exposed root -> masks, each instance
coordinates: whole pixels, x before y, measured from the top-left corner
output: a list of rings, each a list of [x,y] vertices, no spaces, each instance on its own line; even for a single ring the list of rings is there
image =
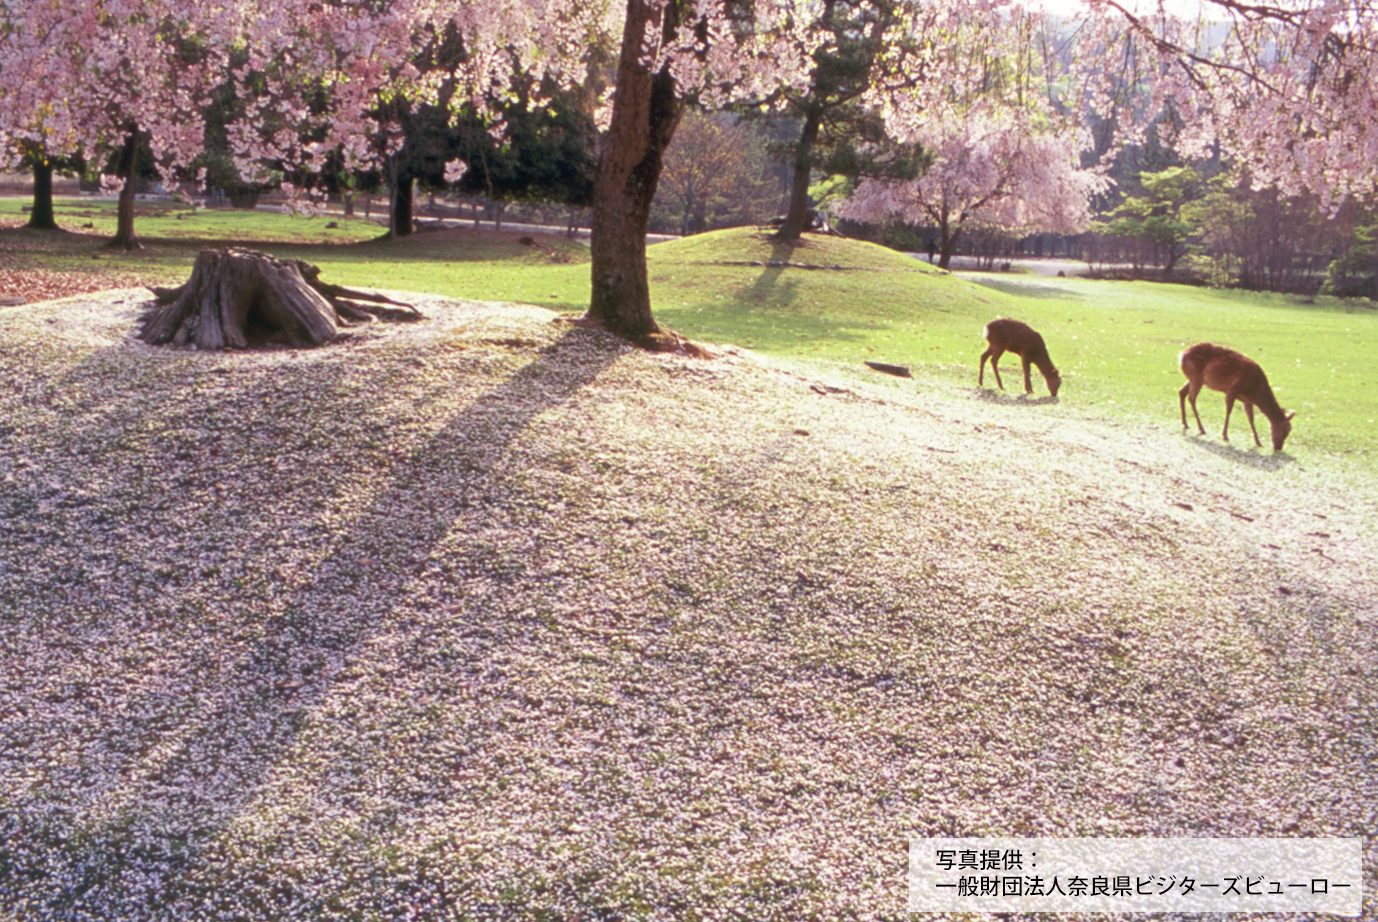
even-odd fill
[[[577,318],[569,317],[556,318],[556,322],[588,329],[598,330],[618,337],[648,352],[676,354],[699,359],[710,359],[716,357],[712,351],[671,330],[662,329],[638,336],[628,336],[609,329],[604,323],[586,315]]]

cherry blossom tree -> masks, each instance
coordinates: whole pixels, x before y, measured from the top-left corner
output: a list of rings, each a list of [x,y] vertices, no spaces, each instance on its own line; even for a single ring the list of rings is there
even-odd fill
[[[933,155],[932,167],[916,181],[862,180],[851,199],[837,206],[838,215],[860,221],[879,222],[892,217],[937,228],[940,267],[946,269],[965,228],[978,224],[1011,232],[1078,233],[1090,222],[1090,197],[1105,188],[1107,182],[1097,171],[1079,167],[1081,152],[1091,145],[1089,133],[1064,125],[1057,131],[1033,125],[1027,112],[956,113],[928,122],[911,137]]]
[[[0,7],[0,115],[0,161],[8,168],[27,168],[33,171],[34,185],[33,205],[28,226],[35,229],[57,229],[52,199],[52,175],[58,164],[71,165],[80,150],[81,134],[66,96],[53,88],[62,86],[67,73],[60,53],[61,11],[51,5],[2,3]]]
[[[48,0],[65,8],[62,51],[68,71],[67,91],[89,150],[118,150],[116,173],[111,184],[119,189],[117,232],[109,246],[131,250],[140,246],[134,233],[134,203],[137,158],[141,147],[147,146],[165,183],[172,186],[203,148],[206,104],[211,90],[227,73],[226,51],[240,38],[242,8],[234,3],[187,2],[183,0],[130,0],[93,4],[83,0]]]
[[[1378,8],[1372,0],[1299,0],[1277,3],[1206,0],[1201,17],[1187,21],[1159,9],[1144,15],[1120,0],[1090,0],[1091,17],[1082,42],[1121,65],[1102,70],[1107,80],[1095,99],[1100,111],[1125,110],[1130,104],[1130,94],[1115,91],[1111,83],[1140,92],[1137,104],[1151,113],[1172,108],[1178,130],[1166,139],[1187,159],[1218,155],[1246,174],[1255,188],[1275,188],[1286,197],[1309,191],[1331,209],[1349,197],[1372,198],[1378,190]],[[1133,62],[1133,73],[1125,75],[1127,62]]]
[[[943,73],[927,66],[934,60],[930,39],[944,34],[944,20],[956,13],[969,21],[999,15],[993,5],[967,1],[925,4],[919,0],[798,0],[788,3],[793,17],[808,24],[809,47],[799,49],[809,57],[808,78],[802,81],[782,74],[765,96],[747,101],[747,108],[783,114],[799,121],[799,135],[788,155],[792,178],[786,213],[776,236],[783,241],[797,241],[808,223],[809,187],[815,170],[912,178],[922,162],[911,149],[883,148],[884,127],[875,109],[883,99],[892,105],[897,88],[912,90]],[[918,96],[912,91],[905,98],[911,102]]]
[[[1093,149],[1092,134],[1078,124],[1083,76],[1075,59],[1056,54],[1050,46],[1055,32],[1043,15],[1009,9],[993,21],[958,21],[945,24],[953,43],[932,55],[934,71],[943,75],[937,86],[917,82],[889,95],[888,130],[906,144],[919,146],[932,158],[928,170],[915,181],[862,180],[850,200],[835,208],[840,216],[872,222],[895,218],[936,228],[940,267],[947,268],[963,231],[976,226],[1008,233],[1077,233],[1089,223],[1091,197],[1109,184],[1099,171],[1082,167],[1082,156]]]
[[[723,101],[734,93],[759,93],[784,73],[802,77],[808,42],[778,4],[747,5],[716,0],[626,0],[625,4],[595,0],[493,0],[457,5],[419,0],[383,0],[373,5],[313,5],[289,18],[265,16],[258,22],[249,69],[265,76],[275,112],[251,119],[240,136],[243,151],[288,162],[317,162],[338,148],[360,163],[373,156],[367,140],[380,130],[377,101],[402,91],[414,98],[435,98],[439,88],[436,76],[420,72],[406,57],[417,35],[427,29],[453,29],[465,45],[454,79],[469,92],[455,101],[480,110],[513,72],[514,62],[537,85],[548,76],[567,84],[578,80],[594,34],[621,34],[616,75],[596,177],[593,211],[590,321],[629,338],[645,338],[659,331],[652,317],[645,259],[645,234],[664,155],[685,106],[696,100]],[[289,105],[287,101],[311,96],[291,89],[292,79],[320,89],[321,105]],[[263,143],[259,124],[272,115],[284,123],[270,143]]]
[[[6,47],[5,64],[0,70],[0,111],[9,151],[27,144],[41,172],[49,158],[83,150],[93,157],[117,150],[119,163],[112,184],[120,189],[117,232],[111,246],[137,248],[133,225],[135,168],[140,147],[147,146],[168,182],[200,152],[203,126],[202,107],[210,84],[223,76],[224,51],[237,36],[239,7],[232,3],[175,2],[171,0],[48,0],[6,3],[3,15]]]

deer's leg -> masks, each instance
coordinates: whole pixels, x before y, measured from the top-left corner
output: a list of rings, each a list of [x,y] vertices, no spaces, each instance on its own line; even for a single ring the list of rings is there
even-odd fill
[[[983,386],[984,370],[987,359],[991,357],[993,353],[993,348],[988,348],[980,357],[978,380],[978,386]],[[991,366],[994,367],[994,362]]]
[[[1032,390],[1030,374],[1031,362],[1028,357],[1021,356],[1026,395],[1032,395]]]
[[[1197,407],[1197,396],[1200,389],[1200,385],[1194,386],[1190,380],[1179,392],[1179,400],[1182,410],[1182,417],[1184,429],[1188,428],[1185,412],[1186,400],[1190,400],[1192,410],[1198,425],[1199,434],[1205,435],[1204,427],[1200,419]]]
[[[1240,399],[1245,408],[1247,417],[1256,442],[1256,446],[1261,448],[1262,444],[1260,440],[1256,429],[1254,417],[1254,406],[1252,402],[1245,398],[1241,397]]]
[[[1222,431],[1222,441],[1228,441],[1228,428],[1229,420],[1236,397],[1231,393],[1226,393],[1226,410],[1224,423],[1224,427]]]
[[[996,379],[997,384],[1002,391],[1004,390],[1003,384],[998,369],[998,359],[1003,354],[1003,350],[998,351],[992,351],[991,360],[991,367]]]

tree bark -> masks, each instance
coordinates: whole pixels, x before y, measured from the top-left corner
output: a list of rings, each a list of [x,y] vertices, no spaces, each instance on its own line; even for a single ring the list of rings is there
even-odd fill
[[[796,145],[793,161],[793,173],[790,196],[785,220],[775,235],[781,242],[793,242],[799,240],[806,225],[808,217],[808,191],[813,163],[813,152],[816,144],[821,123],[821,111],[811,109],[805,120],[799,141]]]
[[[951,261],[963,229],[963,221],[961,217],[954,223],[948,210],[945,207],[937,217],[937,225],[939,233],[938,260],[938,268],[949,271]]]
[[[631,340],[647,337],[659,330],[652,316],[646,258],[646,237],[651,205],[662,168],[664,156],[683,111],[683,102],[678,98],[674,79],[667,67],[653,74],[641,60],[643,47],[657,43],[651,36],[655,30],[668,37],[678,28],[684,0],[671,0],[662,7],[653,0],[628,0],[611,122],[596,174],[591,226],[592,294],[587,319]]]
[[[414,229],[414,215],[413,211],[414,195],[414,178],[407,174],[403,174],[396,179],[392,186],[390,210],[390,230],[393,237],[403,237],[411,235]]]
[[[938,268],[945,270],[949,270],[952,257],[955,255],[955,251],[961,232],[960,226],[949,234],[945,232],[940,250]]]
[[[117,172],[124,182],[119,194],[117,210],[117,228],[115,236],[107,243],[107,247],[114,249],[133,250],[142,249],[142,245],[136,238],[134,229],[137,159],[140,140],[140,132],[136,125],[131,125],[118,162]]]
[[[327,343],[341,336],[341,326],[375,320],[418,320],[423,316],[412,307],[376,294],[354,291],[319,281],[319,268],[298,260],[281,260],[252,250],[204,250],[199,254],[188,282],[174,289],[153,289],[158,302],[144,314],[139,337],[150,344],[192,345],[207,350],[279,344],[303,347]]]
[[[46,158],[40,158],[35,161],[33,166],[34,184],[32,212],[27,228],[39,230],[56,230],[60,227],[56,224],[53,204],[52,185],[53,167],[51,161]]]

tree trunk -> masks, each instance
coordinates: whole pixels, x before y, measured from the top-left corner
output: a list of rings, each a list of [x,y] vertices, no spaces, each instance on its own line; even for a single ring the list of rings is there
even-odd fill
[[[403,237],[411,235],[414,229],[413,205],[414,193],[414,178],[405,174],[395,180],[392,187],[390,210],[390,230],[393,237]]]
[[[813,154],[821,123],[821,113],[811,109],[807,116],[795,149],[793,161],[793,174],[789,202],[784,222],[776,233],[777,240],[791,242],[799,240],[808,220],[808,191],[813,164]]]
[[[55,220],[52,191],[53,166],[47,158],[41,158],[33,164],[34,186],[32,212],[27,228],[39,230],[56,230],[60,228]]]
[[[938,268],[949,271],[951,260],[954,254],[961,231],[960,227],[948,233],[945,229],[940,249]]]
[[[652,0],[628,0],[611,122],[596,174],[591,226],[592,290],[588,319],[619,335],[635,340],[658,332],[651,310],[646,259],[646,236],[651,204],[659,179],[665,153],[684,109],[668,66],[653,74],[642,62],[643,48],[656,45],[655,30],[668,37],[678,26],[682,3],[672,2],[661,6]]]
[[[939,235],[938,246],[938,268],[945,270],[949,270],[952,257],[955,253],[956,246],[963,229],[963,219],[960,215],[954,225],[949,207],[944,206],[936,216],[936,222]]]
[[[1175,243],[1170,243],[1167,248],[1166,260],[1163,269],[1163,281],[1170,281],[1172,273],[1180,254]]]
[[[134,231],[137,157],[140,140],[140,133],[137,126],[131,126],[120,155],[117,168],[119,177],[123,178],[123,185],[119,194],[117,210],[117,230],[114,238],[108,242],[106,246],[113,249],[133,250],[142,249]]]
[[[316,346],[341,337],[340,326],[375,320],[418,320],[422,315],[413,308],[377,294],[353,291],[319,281],[319,268],[298,260],[280,260],[266,254],[239,249],[204,250],[199,254],[188,282],[175,289],[153,289],[158,302],[144,314],[139,337],[150,344],[192,345],[205,350],[267,345]],[[398,308],[379,307],[390,303]]]

